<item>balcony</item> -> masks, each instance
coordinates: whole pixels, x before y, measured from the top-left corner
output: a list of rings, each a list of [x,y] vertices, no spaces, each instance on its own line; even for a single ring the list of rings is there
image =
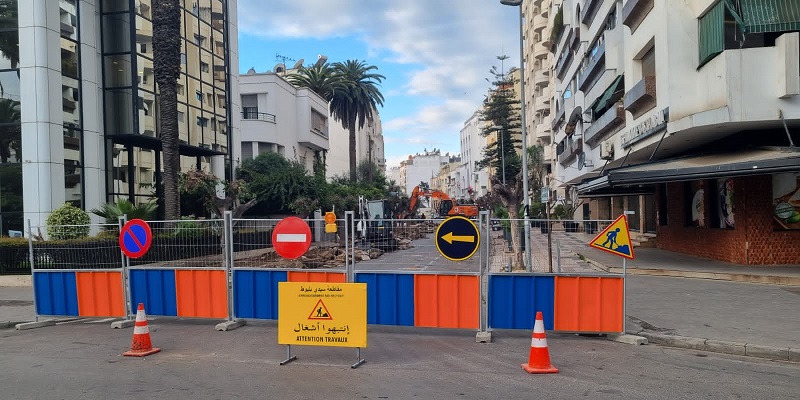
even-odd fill
[[[586,0],[584,4],[582,11],[582,17],[581,22],[588,27],[592,26],[592,22],[600,7],[603,2],[602,0]]]
[[[542,59],[546,59],[550,52],[549,48],[542,42],[541,42],[534,44],[534,48],[533,52],[535,59],[542,60]]]
[[[323,150],[328,150],[329,148],[328,130],[326,126],[324,129],[313,128],[306,131],[301,132],[298,138],[298,143],[316,151]]]
[[[540,96],[536,98],[535,103],[535,112],[542,112],[549,111],[550,109],[550,105],[546,103],[546,97],[542,96]]]
[[[628,26],[631,30],[633,34],[640,24],[653,8],[654,4],[654,0],[629,0],[624,3],[622,15],[623,25]]]
[[[546,27],[548,22],[548,18],[541,16],[543,15],[536,15],[533,19],[533,28],[534,32],[541,33]]]
[[[550,81],[549,70],[545,69],[541,69],[534,72],[534,81],[537,86],[539,86],[544,87],[549,85]]]
[[[624,106],[625,110],[629,111],[633,114],[634,118],[637,118],[647,111],[656,106],[656,76],[646,76],[629,90],[624,97]]]
[[[603,115],[598,118],[589,126],[584,131],[584,139],[588,144],[593,146],[609,134],[615,133],[622,129],[625,125],[625,110],[621,101],[606,111]]]
[[[548,118],[541,123],[536,125],[535,130],[535,138],[543,142],[548,143],[551,141],[551,135],[552,131],[551,124],[551,120],[552,119]]]
[[[269,122],[276,123],[276,116],[272,114],[259,112],[258,113],[257,108],[253,107],[243,107],[242,116],[242,120],[256,120]]]
[[[563,140],[563,150],[558,156],[558,160],[562,165],[566,165],[572,161],[582,150],[583,140],[580,138],[572,140],[571,141],[569,137]]]
[[[587,58],[585,67],[578,73],[578,82],[579,88],[586,93],[596,81],[600,74],[605,68],[605,41],[602,35],[600,41],[594,48],[590,50],[591,55]]]
[[[559,79],[563,79],[564,75],[569,68],[573,60],[573,53],[571,48],[565,48],[562,52],[556,65],[555,70],[556,75]]]

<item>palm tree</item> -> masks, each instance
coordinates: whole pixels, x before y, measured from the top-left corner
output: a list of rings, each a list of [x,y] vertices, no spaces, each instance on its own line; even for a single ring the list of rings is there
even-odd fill
[[[348,60],[343,63],[339,62],[333,64],[333,68],[343,80],[345,86],[343,90],[335,92],[330,105],[334,119],[341,122],[343,127],[349,131],[349,158],[350,180],[355,182],[357,177],[356,158],[356,129],[361,129],[367,120],[373,120],[373,112],[377,113],[377,105],[383,106],[384,98],[378,88],[385,76],[370,71],[379,69],[375,66],[367,65],[364,61],[354,60]]]
[[[314,92],[327,101],[331,102],[336,94],[345,88],[344,82],[339,74],[328,63],[317,63],[310,67],[301,66],[297,71],[288,76],[288,81],[296,86],[307,88]]]
[[[179,181],[180,163],[177,106],[177,81],[180,75],[180,45],[181,9],[179,0],[153,0],[152,9],[154,68],[154,76],[158,89],[159,111],[160,118],[159,133],[161,139],[164,164],[163,182],[164,186],[164,216],[166,220],[177,220],[180,216],[180,195],[178,185]]]

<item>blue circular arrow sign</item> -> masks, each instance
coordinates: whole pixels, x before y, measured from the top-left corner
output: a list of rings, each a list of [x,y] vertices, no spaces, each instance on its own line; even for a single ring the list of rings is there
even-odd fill
[[[435,244],[440,253],[446,258],[453,261],[463,261],[470,258],[478,249],[480,242],[480,236],[478,228],[473,221],[465,217],[459,216],[455,216],[447,219],[438,226],[435,233]]]
[[[119,242],[122,252],[127,256],[131,258],[138,258],[143,256],[149,249],[152,242],[152,234],[149,225],[144,221],[140,219],[133,219],[124,225],[120,233]]]

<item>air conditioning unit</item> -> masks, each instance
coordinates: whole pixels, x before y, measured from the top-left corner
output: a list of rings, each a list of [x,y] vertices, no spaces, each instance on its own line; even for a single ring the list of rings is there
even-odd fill
[[[614,156],[614,144],[612,140],[602,141],[600,147],[600,158],[604,160],[613,160]]]

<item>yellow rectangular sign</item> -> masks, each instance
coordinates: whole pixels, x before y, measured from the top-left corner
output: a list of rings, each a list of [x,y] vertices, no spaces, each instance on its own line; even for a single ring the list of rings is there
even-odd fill
[[[279,291],[278,318],[278,343],[288,345],[306,345],[367,348],[367,288],[365,283],[328,283],[306,282],[280,282],[278,286]]]

